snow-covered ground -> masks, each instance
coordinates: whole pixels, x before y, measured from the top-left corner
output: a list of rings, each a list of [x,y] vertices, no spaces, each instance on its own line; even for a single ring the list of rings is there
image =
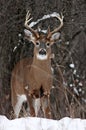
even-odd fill
[[[86,130],[86,120],[84,119],[80,119],[78,118],[74,119],[66,117],[60,120],[54,120],[41,118],[31,117],[22,118],[11,120],[8,119],[4,116],[0,116],[0,130]]]

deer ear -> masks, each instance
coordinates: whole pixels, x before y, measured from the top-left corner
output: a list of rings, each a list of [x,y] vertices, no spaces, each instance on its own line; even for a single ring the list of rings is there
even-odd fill
[[[51,37],[51,41],[55,42],[56,41],[59,39],[60,35],[60,33],[58,32],[56,33],[54,33]]]
[[[25,29],[24,28],[25,38],[33,42],[34,38],[32,34],[29,30]]]

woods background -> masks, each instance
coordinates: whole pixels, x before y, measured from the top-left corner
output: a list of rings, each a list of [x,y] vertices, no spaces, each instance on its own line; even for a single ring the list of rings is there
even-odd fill
[[[33,21],[35,21],[39,18],[46,14],[51,14],[49,13],[55,12],[62,13],[64,16],[64,25],[62,29],[61,30],[61,38],[52,48],[52,50],[55,54],[55,58],[52,62],[52,65],[55,71],[54,74],[54,84],[55,88],[51,91],[51,107],[53,118],[54,119],[59,119],[65,116],[74,117],[86,118],[86,1],[84,0],[0,0],[0,114],[4,114],[5,115],[9,118],[11,118],[12,110],[11,101],[10,94],[11,96],[10,89],[10,83],[11,73],[14,66],[16,62],[24,57],[34,56],[33,55],[33,44],[28,41],[24,41],[24,23],[27,10],[31,10],[30,11],[33,17]],[[51,29],[56,27],[57,23],[57,22],[52,20],[48,20],[48,22],[43,23],[42,22],[40,26],[41,26],[45,29],[47,29],[48,25],[50,25]],[[59,70],[61,71],[62,75],[60,75]],[[64,83],[62,84],[62,80],[64,80]],[[71,67],[71,64],[75,66]],[[14,47],[16,46],[17,48]]]

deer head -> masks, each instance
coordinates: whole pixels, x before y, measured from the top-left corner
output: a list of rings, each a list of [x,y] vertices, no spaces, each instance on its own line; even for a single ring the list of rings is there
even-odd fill
[[[37,59],[42,60],[46,60],[50,57],[51,51],[51,46],[59,39],[60,35],[60,33],[58,32],[61,28],[63,25],[63,16],[60,17],[60,15],[56,13],[54,17],[60,20],[60,24],[59,27],[56,28],[52,31],[51,32],[49,27],[46,32],[47,33],[43,33],[40,29],[36,30],[35,30],[30,26],[32,25],[27,24],[33,19],[31,18],[30,17],[31,14],[28,12],[27,13],[25,23],[25,25],[26,29],[24,30],[25,34],[25,38],[26,38],[33,43],[35,47],[34,48],[34,55],[35,55]],[[42,19],[41,19],[39,20],[38,21],[39,23]],[[53,17],[52,15],[50,18]],[[46,20],[48,17],[45,18]],[[43,19],[43,21],[44,19],[43,17]]]

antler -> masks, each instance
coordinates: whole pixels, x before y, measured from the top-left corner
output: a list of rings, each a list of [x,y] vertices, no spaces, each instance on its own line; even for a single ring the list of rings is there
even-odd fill
[[[27,24],[32,20],[32,17],[30,18],[31,15],[29,11],[28,11],[26,15],[25,23],[24,24],[26,28],[30,31],[38,38],[39,38],[39,36],[37,32],[33,29],[30,27],[31,26]]]
[[[31,22],[28,26],[28,23],[33,19],[29,17],[31,16],[29,15],[31,15],[29,11],[28,11],[26,15],[26,17],[25,24],[24,24],[26,28],[30,31],[38,38],[39,38],[39,34],[33,29],[31,28],[34,26],[40,22],[40,21],[48,19],[52,17],[55,18],[59,19],[60,23],[59,27],[58,27],[52,31],[51,32],[49,27],[47,32],[48,34],[47,38],[49,38],[53,35],[51,34],[55,34],[54,33],[59,31],[63,25],[63,18],[64,18],[62,14],[61,13],[61,17],[58,13],[55,12],[51,14],[45,15],[41,18],[36,21],[37,22]]]
[[[50,33],[50,29],[48,29],[48,34],[47,38],[50,38],[52,35],[53,34],[56,32],[57,32],[62,28],[63,24],[63,19],[64,17],[61,13],[61,16],[58,14],[57,13],[55,17],[60,20],[60,24],[59,27],[58,27],[52,31]]]

